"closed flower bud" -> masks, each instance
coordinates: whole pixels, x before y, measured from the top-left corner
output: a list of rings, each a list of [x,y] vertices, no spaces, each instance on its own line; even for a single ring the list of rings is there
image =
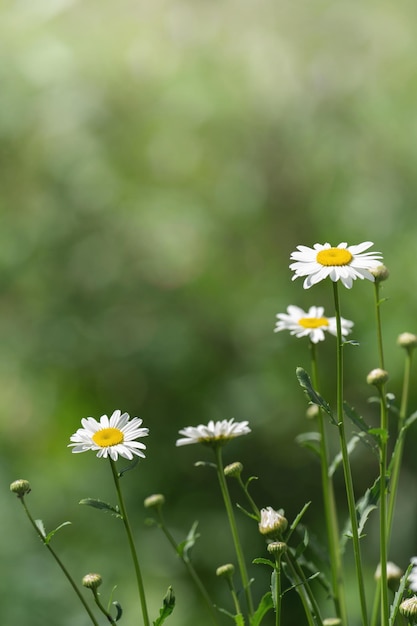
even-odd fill
[[[389,271],[385,265],[382,264],[374,268],[370,269],[370,273],[374,276],[376,282],[381,282],[387,280],[389,276]]]
[[[25,495],[29,493],[31,490],[30,484],[27,480],[21,479],[14,481],[10,486],[10,491],[17,494],[17,496],[21,498]]]
[[[281,514],[270,507],[261,509],[261,519],[258,526],[259,530],[262,535],[271,536],[279,536],[286,530],[288,523],[287,519]]]
[[[388,560],[387,564],[387,578],[388,582],[392,580],[393,581],[399,581],[403,575],[403,571],[394,563]],[[380,580],[381,576],[381,566],[379,563],[374,574],[375,580]]]
[[[90,589],[94,590],[98,588],[102,583],[102,578],[99,574],[95,573],[89,573],[83,577],[82,582],[83,586]]]
[[[235,569],[234,565],[229,563],[230,564],[225,564],[221,566],[219,566],[216,570],[216,575],[219,577],[226,577],[230,578],[234,573]]]
[[[307,407],[306,414],[306,418],[309,419],[314,419],[318,417],[320,412],[319,406],[315,404],[311,404]]]
[[[162,507],[165,502],[165,497],[161,494],[154,494],[144,499],[144,504],[145,508],[157,508]]]
[[[417,618],[417,597],[415,595],[405,600],[400,604],[399,609],[400,613],[406,617],[411,618],[414,622]]]
[[[277,542],[272,542],[268,544],[267,548],[268,552],[276,557],[280,557],[286,552],[287,548],[287,544],[283,542],[275,541]]]
[[[388,372],[380,368],[376,368],[369,373],[367,377],[367,383],[370,385],[374,385],[379,387],[388,381],[389,375],[388,377]]]
[[[408,332],[404,332],[399,335],[397,339],[397,345],[404,348],[408,350],[410,350],[414,349],[417,345],[417,335]]]
[[[341,626],[342,622],[340,618],[335,617],[333,618],[327,618],[323,620],[323,626]]]
[[[242,463],[238,462],[234,462],[234,463],[227,465],[224,469],[224,473],[226,477],[239,477],[243,471],[243,467]]]

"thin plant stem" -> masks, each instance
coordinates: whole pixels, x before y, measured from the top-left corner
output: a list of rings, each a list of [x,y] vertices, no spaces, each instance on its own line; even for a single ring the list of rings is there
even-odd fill
[[[381,601],[381,626],[387,626],[389,617],[388,581],[387,578],[387,561],[388,531],[389,525],[387,521],[387,499],[386,492],[387,456],[388,422],[388,413],[385,389],[385,385],[383,384],[378,387],[380,398],[380,428],[381,432],[379,461],[380,471],[380,570],[380,581],[379,581]],[[377,278],[374,282],[375,307],[376,313],[377,341],[379,358],[379,366],[383,371],[385,367],[380,307],[381,303],[380,296],[380,282]]]
[[[222,457],[221,444],[219,444],[214,446],[214,450],[216,457],[216,463],[218,479],[224,502],[228,518],[237,559],[238,565],[247,603],[249,617],[253,616],[253,603],[250,586],[245,561],[239,537],[234,513],[224,473]]]
[[[116,625],[116,622],[108,612],[104,606],[102,604],[99,598],[99,594],[96,589],[92,589],[92,591],[94,598],[95,602],[99,609],[106,617],[109,623],[113,625],[113,626]]]
[[[333,593],[336,613],[344,625],[348,624],[346,602],[344,591],[342,571],[342,562],[339,544],[339,530],[335,502],[334,488],[332,478],[329,473],[328,450],[328,445],[323,413],[319,407],[318,419],[320,434],[320,447],[321,475],[323,499],[327,534],[330,558],[331,576]],[[310,341],[310,346],[312,366],[312,380],[314,388],[319,390],[317,353],[315,344]]]
[[[281,606],[282,602],[281,587],[281,555],[276,555],[275,560],[275,596],[276,600],[275,613],[275,626],[280,626],[281,622]]]
[[[333,288],[335,307],[335,313],[337,329],[337,419],[343,466],[347,499],[350,519],[354,554],[357,579],[362,620],[362,626],[368,626],[368,619],[361,553],[356,511],[356,507],[351,469],[350,464],[344,422],[343,399],[343,340],[341,324],[341,318],[339,298],[337,282],[333,282]]]
[[[387,445],[388,431],[388,419],[385,389],[385,385],[381,385],[380,390],[381,427],[380,448],[380,568],[381,576],[380,580],[381,590],[381,626],[388,626],[389,618],[388,584],[387,575],[387,513],[386,490]]]
[[[140,567],[135,545],[122,493],[120,486],[120,480],[116,465],[113,459],[109,458],[114,481],[119,503],[120,512],[122,517],[134,566],[142,613],[144,626],[150,626],[143,580]]]
[[[296,589],[297,590],[304,608],[307,619],[310,626],[323,626],[323,622],[321,617],[319,608],[316,600],[302,569],[290,550],[287,551],[282,558],[285,559],[291,571],[293,579],[297,582]]]
[[[399,440],[397,446],[398,446],[395,457],[390,479],[390,493],[388,507],[387,532],[387,541],[389,542],[391,536],[393,521],[397,492],[405,438],[402,431],[407,413],[409,393],[411,369],[412,362],[413,346],[406,351],[401,401],[398,422],[398,434]]]
[[[157,513],[159,520],[159,526],[173,548],[184,564],[189,574],[202,596],[213,620],[214,624],[218,625],[218,621],[217,614],[214,608],[214,604],[211,599],[206,589],[189,558],[183,554],[179,552],[177,543],[166,525],[161,509],[161,507],[157,507]]]
[[[72,577],[63,563],[54,550],[46,540],[46,538],[38,527],[29,510],[23,496],[18,497],[21,501],[26,514],[31,524],[40,538],[43,544],[47,549],[55,560],[75,592],[87,613],[91,621],[94,626],[99,626],[99,625],[85,599],[81,593]]]

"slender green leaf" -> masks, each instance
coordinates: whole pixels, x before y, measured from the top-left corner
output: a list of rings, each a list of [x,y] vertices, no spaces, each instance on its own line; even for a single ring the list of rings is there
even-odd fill
[[[297,436],[295,440],[297,444],[310,450],[319,458],[321,458],[321,433],[312,431],[314,432],[310,432],[302,433]]]
[[[352,423],[362,431],[368,433],[370,429],[370,427],[365,421],[361,415],[357,412],[355,408],[351,406],[346,402],[344,402],[343,407],[344,413],[352,422]]]
[[[303,507],[294,520],[290,526],[285,538],[286,542],[288,543],[290,537],[294,531],[297,527],[305,513],[309,507],[312,501],[308,501]]]
[[[71,522],[70,521],[66,521],[61,524],[53,530],[48,533],[45,538],[45,543],[48,544],[54,535],[63,527],[71,524]]]
[[[198,525],[198,521],[195,521],[192,526],[185,540],[177,545],[177,551],[180,557],[185,559],[189,559],[191,550],[200,536],[200,534],[196,532]]]
[[[79,504],[86,505],[96,509],[111,513],[114,516],[122,519],[122,515],[120,513],[118,506],[113,506],[109,504],[98,499],[88,498],[80,500]]]
[[[259,557],[260,558],[255,558],[252,562],[252,563],[257,564],[265,564],[270,566],[275,569],[275,563],[270,560],[265,558]]]
[[[117,601],[113,601],[112,604],[116,609],[116,616],[114,619],[115,622],[119,621],[122,616],[123,612],[122,608],[119,602]]]
[[[37,527],[41,534],[44,539],[46,538],[46,533],[44,524],[42,520],[40,519],[36,519],[35,522],[36,527]]]
[[[390,615],[389,620],[389,626],[394,626],[396,618],[398,613],[399,607],[403,599],[404,592],[406,587],[409,575],[413,567],[413,563],[410,563],[407,569],[401,578],[399,586],[395,594],[391,607]]]
[[[250,518],[256,521],[258,521],[258,516],[251,512],[247,510],[242,506],[238,503],[236,503],[237,508]]]
[[[309,399],[311,403],[318,405],[330,418],[333,424],[337,425],[337,422],[334,417],[331,409],[329,404],[323,398],[313,387],[309,376],[307,372],[301,367],[296,367],[296,375],[298,379],[300,385],[303,389]]]
[[[253,615],[250,620],[250,626],[259,626],[262,621],[264,616],[274,607],[273,600],[271,592],[267,592],[261,599],[261,600]]]
[[[175,596],[171,585],[168,589],[166,594],[163,600],[163,605],[159,612],[159,617],[153,622],[153,626],[161,626],[173,611],[175,606]]]

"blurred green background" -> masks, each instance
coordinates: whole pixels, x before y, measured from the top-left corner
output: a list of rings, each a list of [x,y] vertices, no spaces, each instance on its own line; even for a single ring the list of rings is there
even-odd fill
[[[308,342],[273,332],[276,314],[290,305],[323,305],[332,316],[332,292],[327,282],[304,292],[301,280],[291,282],[288,257],[298,244],[374,241],[392,275],[383,288],[383,318],[391,392],[400,394],[403,356],[395,341],[401,331],[417,332],[416,211],[417,111],[417,5],[413,2],[306,1],[186,0],[6,0],[1,7],[0,122],[0,252],[1,286],[0,317],[0,464],[3,486],[0,495],[2,513],[0,599],[2,622],[8,626],[83,626],[88,623],[69,587],[27,524],[18,502],[9,493],[9,482],[21,477],[31,480],[30,504],[49,530],[65,520],[74,522],[55,537],[55,546],[77,580],[90,571],[99,571],[104,578],[103,597],[118,583],[115,596],[126,609],[123,625],[136,622],[135,593],[125,539],[116,520],[77,504],[86,495],[114,502],[109,466],[90,454],[72,456],[66,444],[84,416],[108,414],[117,408],[142,417],[149,430],[147,459],[122,479],[144,567],[153,619],[168,585],[174,584],[179,604],[169,623],[173,626],[208,625],[209,618],[197,612],[198,599],[181,566],[158,531],[146,527],[143,499],[155,491],[166,494],[166,518],[179,541],[197,518],[202,536],[194,551],[196,566],[220,604],[231,610],[228,595],[214,573],[217,566],[234,559],[214,472],[193,466],[197,460],[211,460],[210,451],[200,447],[174,448],[179,428],[218,419],[249,420],[253,433],[225,447],[225,462],[243,461],[246,474],[260,477],[251,490],[259,506],[282,507],[291,521],[307,500],[313,501],[305,520],[320,539],[323,535],[318,465],[294,440],[297,434],[314,427],[305,420],[306,403],[293,374],[297,365],[309,368]],[[353,335],[361,347],[346,350],[346,396],[372,420],[376,416],[367,403],[366,373],[377,364],[372,285],[358,280],[351,291],[342,291],[342,314],[356,323]],[[417,550],[416,499],[416,432],[409,437],[390,558],[403,567]],[[335,343],[332,337],[319,348],[323,394],[333,401]],[[355,454],[355,477],[359,496],[372,483],[378,468],[365,449]],[[264,544],[251,520],[238,516],[249,559],[266,554]],[[296,596],[285,595],[286,624],[303,623]],[[269,573],[260,565],[251,567],[257,597],[267,589]],[[364,541],[370,578],[376,565],[376,531]],[[343,482],[337,478],[341,518],[344,514]],[[417,407],[417,390],[413,387],[412,410]]]

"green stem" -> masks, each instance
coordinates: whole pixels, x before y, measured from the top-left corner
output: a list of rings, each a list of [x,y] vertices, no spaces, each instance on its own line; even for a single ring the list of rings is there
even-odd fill
[[[320,440],[321,475],[323,498],[330,559],[332,586],[336,613],[344,625],[348,624],[346,603],[343,582],[341,553],[339,547],[339,531],[335,500],[333,480],[329,472],[327,435],[324,421],[323,412],[319,409],[318,419],[321,438]],[[310,342],[311,355],[312,359],[312,381],[315,389],[319,390],[318,379],[318,371],[316,347],[314,343]]]
[[[89,616],[91,621],[95,626],[99,626],[85,599],[78,588],[72,577],[58,556],[50,545],[46,540],[40,529],[39,529],[30,513],[23,496],[18,499],[20,499],[24,508],[26,514],[31,524],[44,545],[57,563],[60,568],[78,597],[84,608]]]
[[[346,492],[351,526],[354,553],[362,620],[362,626],[368,626],[368,620],[365,591],[359,535],[357,522],[356,507],[351,470],[348,451],[344,422],[343,399],[343,341],[339,297],[337,286],[337,282],[333,282],[333,286],[337,332],[337,417],[340,443],[341,449]]]
[[[115,626],[116,624],[115,620],[112,617],[101,603],[99,597],[99,595],[96,589],[92,589],[92,591],[94,598],[95,602],[99,609],[106,617],[109,623]]]
[[[406,353],[402,392],[398,424],[398,434],[399,440],[390,479],[390,493],[388,507],[387,538],[388,544],[391,535],[397,492],[405,438],[403,433],[401,432],[407,415],[410,382],[413,348],[412,346]]]
[[[281,555],[276,556],[275,563],[276,563],[275,572],[275,595],[276,599],[275,616],[275,626],[280,626],[281,620],[281,599],[282,601],[281,592]]]
[[[110,458],[109,458],[115,485],[118,497],[120,511],[124,525],[135,570],[140,601],[144,625],[145,626],[150,626],[150,623],[147,609],[145,592],[144,587],[143,580],[135,546],[131,529],[129,522],[123,497],[120,486],[119,474],[118,474],[115,462]]]
[[[216,457],[217,474],[228,518],[237,559],[241,578],[246,598],[249,617],[253,616],[253,604],[249,581],[242,549],[239,538],[233,509],[225,477],[222,458],[221,445],[215,445],[214,449]]]
[[[379,461],[380,467],[380,568],[381,574],[379,583],[381,595],[381,626],[387,626],[389,618],[389,605],[388,592],[387,569],[387,558],[388,535],[389,524],[387,520],[387,499],[386,492],[387,456],[388,422],[388,413],[385,389],[385,385],[379,386],[380,400],[380,426],[381,430],[380,449],[380,457]],[[382,331],[380,308],[381,303],[380,298],[380,281],[375,279],[374,286],[375,305],[376,315],[377,339],[379,359],[379,366],[383,371],[385,368]]]
[[[318,605],[302,569],[289,549],[283,556],[286,561],[291,571],[294,580],[296,584],[296,589],[301,599],[308,622],[309,626],[323,626],[323,623]]]
[[[189,574],[202,596],[213,620],[214,624],[218,625],[218,621],[217,614],[214,608],[214,605],[208,593],[190,560],[188,557],[184,556],[184,554],[179,552],[177,543],[176,542],[165,523],[162,512],[160,507],[158,507],[157,512],[159,520],[159,526],[165,535],[171,545],[184,564]]]
[[[387,449],[388,427],[388,418],[385,389],[385,385],[381,385],[380,392],[381,416],[380,462],[380,566],[381,576],[380,580],[381,590],[381,626],[388,626],[389,620],[389,606],[388,591],[387,568],[387,506],[386,497]]]

